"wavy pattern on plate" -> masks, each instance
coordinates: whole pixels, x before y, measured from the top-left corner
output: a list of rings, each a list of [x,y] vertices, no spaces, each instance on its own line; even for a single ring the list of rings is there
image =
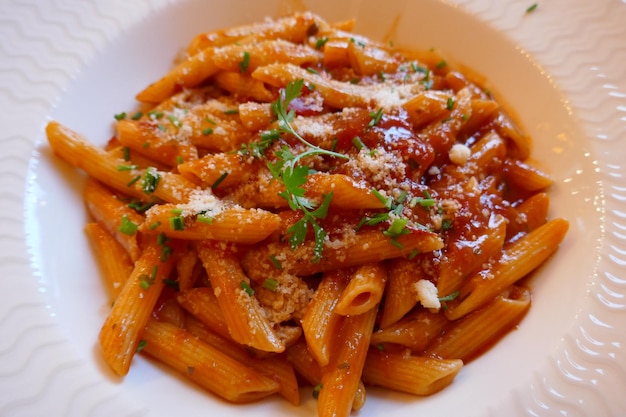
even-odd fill
[[[43,2],[36,0],[0,0],[0,100],[3,131],[0,140],[0,289],[10,289],[11,298],[0,303],[0,402],[0,416],[33,416],[45,409],[50,416],[138,416],[146,413],[103,384],[100,375],[90,371],[77,357],[52,317],[43,297],[35,297],[42,289],[37,279],[24,279],[33,275],[24,240],[24,185],[35,138],[41,135],[44,121],[58,97],[74,75],[108,42],[135,22],[167,4],[167,0],[89,2],[70,0]],[[626,40],[626,4],[613,0],[589,1],[543,2],[532,14],[525,11],[530,4],[523,1],[459,0],[454,2],[489,24],[505,32],[528,51],[551,75],[585,128],[597,152],[603,152],[602,164],[597,167],[602,176],[601,195],[596,203],[598,215],[604,217],[603,256],[588,289],[588,296],[573,329],[547,360],[548,372],[533,375],[526,388],[515,391],[505,410],[491,409],[491,415],[512,415],[514,408],[529,416],[560,415],[584,415],[621,416],[626,412],[626,395],[609,404],[604,401],[603,387],[626,385],[625,332],[615,330],[622,327],[626,313],[626,210],[622,208],[626,195],[626,169],[623,150],[626,133],[626,44],[622,42],[603,42],[606,38]],[[29,379],[31,375],[44,376],[36,381]],[[551,7],[560,7],[557,14]],[[72,31],[65,23],[71,21]]]
[[[526,14],[524,2],[470,1],[459,2],[468,10],[508,34],[541,64],[567,98],[574,113],[581,120],[594,151],[602,152],[601,163],[596,164],[603,180],[598,184],[597,213],[604,219],[603,243],[598,252],[603,254],[596,269],[596,274],[588,284],[586,305],[582,307],[572,330],[547,360],[549,372],[534,375],[527,390],[519,389],[505,409],[520,409],[530,416],[622,416],[626,411],[626,397],[613,398],[611,403],[606,402],[604,393],[616,386],[626,386],[626,333],[623,329],[626,311],[626,212],[623,208],[626,197],[626,166],[624,156],[626,133],[626,84],[623,64],[626,60],[626,29],[626,5],[613,1],[600,2],[572,1],[555,13],[541,13],[554,5],[541,1],[533,12]],[[502,410],[493,410],[491,416],[502,415]],[[607,38],[621,41],[607,42]]]
[[[115,36],[135,18],[146,13],[150,6],[149,2],[111,2],[106,11],[98,3],[67,1],[50,2],[9,0],[0,2],[0,103],[3,131],[0,135],[0,242],[0,287],[6,295],[0,308],[0,416],[37,416],[44,412],[51,416],[138,416],[146,413],[130,404],[102,383],[102,376],[90,371],[79,358],[54,320],[41,292],[46,290],[37,279],[26,279],[33,275],[25,242],[24,217],[24,187],[35,139],[40,136],[47,116],[69,81],[111,37]]]

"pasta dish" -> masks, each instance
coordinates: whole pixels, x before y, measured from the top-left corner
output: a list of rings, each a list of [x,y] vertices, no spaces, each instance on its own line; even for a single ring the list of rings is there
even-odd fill
[[[436,51],[409,51],[353,33],[354,21],[331,23],[312,13],[302,13],[196,35],[171,70],[137,94],[138,107],[115,115],[115,134],[102,149],[56,120],[47,124],[47,140],[56,155],[88,174],[83,194],[90,221],[85,227],[111,298],[111,308],[98,336],[103,358],[117,374],[126,376],[137,353],[159,360],[220,398],[235,403],[255,402],[276,393],[295,405],[306,388],[317,399],[319,416],[346,416],[364,406],[368,386],[379,386],[420,396],[433,394],[450,385],[465,364],[490,348],[521,321],[531,305],[532,293],[523,281],[555,252],[568,230],[567,220],[549,217],[550,176],[530,162],[531,141],[491,90],[474,74],[456,67]]]

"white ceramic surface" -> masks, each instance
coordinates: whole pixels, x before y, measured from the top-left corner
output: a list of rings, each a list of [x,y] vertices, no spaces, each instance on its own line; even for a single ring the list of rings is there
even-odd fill
[[[626,2],[617,0],[542,0],[531,14],[525,11],[533,3],[520,0],[421,0],[281,1],[123,0],[95,1],[63,0],[0,0],[0,309],[0,416],[123,416],[220,415],[315,416],[315,402],[304,394],[304,404],[296,409],[278,398],[247,406],[227,405],[151,362],[138,357],[126,379],[114,378],[99,358],[95,339],[107,310],[106,301],[82,227],[86,217],[80,196],[83,177],[51,154],[42,131],[48,119],[57,119],[102,145],[112,133],[112,114],[133,108],[133,95],[168,68],[175,53],[198,31],[254,21],[305,6],[331,20],[357,17],[356,31],[407,46],[439,49],[484,74],[507,100],[535,139],[533,155],[557,180],[552,190],[551,215],[569,218],[572,227],[558,254],[531,280],[535,295],[533,307],[521,326],[485,355],[466,367],[449,388],[432,397],[420,399],[374,389],[359,416],[556,416],[626,416],[626,206]]]

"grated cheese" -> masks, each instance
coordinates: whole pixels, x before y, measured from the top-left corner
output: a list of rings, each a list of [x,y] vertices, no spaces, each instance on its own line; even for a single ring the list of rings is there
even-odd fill
[[[414,284],[415,291],[417,292],[417,296],[419,301],[425,308],[434,309],[440,309],[441,305],[438,296],[438,291],[436,286],[429,280],[422,279]]]

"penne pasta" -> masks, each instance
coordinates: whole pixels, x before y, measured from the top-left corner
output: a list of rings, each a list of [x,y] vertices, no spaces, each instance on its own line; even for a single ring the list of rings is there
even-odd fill
[[[89,223],[85,225],[85,231],[93,246],[94,252],[99,254],[98,259],[100,263],[104,279],[111,295],[111,300],[115,300],[133,269],[133,262],[125,249],[102,227],[96,223]]]
[[[144,328],[151,316],[154,308],[164,286],[164,281],[168,276],[174,265],[174,256],[169,256],[165,259],[161,258],[164,248],[156,239],[152,239],[144,249],[141,256],[137,261],[131,274],[117,297],[113,306],[99,333],[99,340],[104,358],[111,368],[119,375],[127,375],[131,362],[141,339]]]
[[[487,269],[478,272],[468,279],[467,283],[461,288],[461,300],[459,304],[449,309],[446,313],[450,319],[457,319],[482,306],[506,288],[516,282],[543,263],[549,256],[555,252],[567,232],[568,222],[558,217],[539,227],[504,249],[502,257],[493,262],[492,266]]]
[[[138,213],[114,195],[97,181],[90,179],[86,184],[83,192],[83,196],[88,210],[91,215],[126,251],[132,261],[136,261],[141,254],[140,244],[137,231],[139,226],[144,220],[143,216]]]
[[[217,246],[206,242],[198,246],[198,254],[209,276],[230,334],[234,340],[240,343],[263,351],[274,352],[281,352],[285,350],[285,344],[276,333],[273,327],[264,314],[256,298],[252,297],[247,289],[250,283],[233,254]]]
[[[319,417],[336,416],[349,416],[352,409],[352,405],[359,389],[362,373],[368,350],[371,333],[373,328],[377,309],[373,308],[362,314],[351,316],[344,316],[341,329],[334,339],[329,364],[322,369],[321,384],[318,399],[318,413]]]
[[[127,375],[136,351],[143,352],[226,401],[243,404],[277,394],[292,405],[299,405],[302,386],[311,385],[319,416],[346,416],[365,407],[369,385],[421,396],[434,394],[452,383],[464,364],[482,354],[522,320],[531,305],[531,292],[519,283],[543,265],[562,243],[568,228],[567,219],[550,218],[548,188],[559,184],[531,160],[531,139],[486,86],[486,81],[461,66],[449,63],[437,50],[407,51],[353,32],[354,19],[332,24],[312,13],[304,12],[196,34],[171,69],[136,94],[137,110],[115,114],[114,135],[102,148],[55,120],[46,125],[47,140],[54,154],[88,175],[82,196],[90,218],[85,228],[114,304],[99,333],[100,353],[116,374]]]
[[[306,243],[292,250],[291,244],[282,242],[272,243],[265,246],[248,250],[242,260],[242,266],[252,280],[260,280],[277,268],[272,260],[272,256],[279,259],[298,259],[297,263],[281,262],[281,269],[297,275],[310,275],[343,267],[355,266],[374,261],[378,261],[405,256],[414,251],[425,252],[436,250],[442,248],[442,243],[438,236],[426,230],[415,230],[401,236],[394,243],[377,230],[365,231],[345,239],[345,243],[337,251],[329,253],[321,259],[317,261],[313,244]]]
[[[348,284],[344,289],[340,296],[334,309],[334,313],[345,316],[362,314],[376,307],[381,301],[384,291],[387,278],[387,271],[381,263],[365,264],[357,268],[350,278]]]
[[[483,308],[475,311],[458,320],[452,322],[445,329],[442,336],[433,341],[426,349],[426,354],[448,359],[459,358],[466,362],[482,352],[509,331],[520,321],[530,308],[531,298],[528,289],[514,287],[506,290]]]
[[[203,342],[186,331],[173,325],[152,319],[148,322],[143,335],[145,343],[142,351],[169,365],[182,375],[224,399],[236,403],[248,403],[270,395],[279,391],[280,387],[279,383],[263,375],[242,363],[235,360],[222,352]]]
[[[330,352],[330,341],[338,329],[341,323],[341,316],[335,312],[336,307],[339,300],[346,287],[347,282],[349,279],[348,271],[343,270],[325,273],[302,319],[301,323],[304,335],[306,339],[309,352],[319,366],[324,366],[328,364]]]
[[[397,391],[423,396],[431,395],[447,387],[463,367],[463,362],[458,359],[440,359],[429,357],[416,356],[402,352],[398,353],[392,353],[381,351],[377,349],[369,350],[363,372],[363,379],[365,383],[384,387]]]

